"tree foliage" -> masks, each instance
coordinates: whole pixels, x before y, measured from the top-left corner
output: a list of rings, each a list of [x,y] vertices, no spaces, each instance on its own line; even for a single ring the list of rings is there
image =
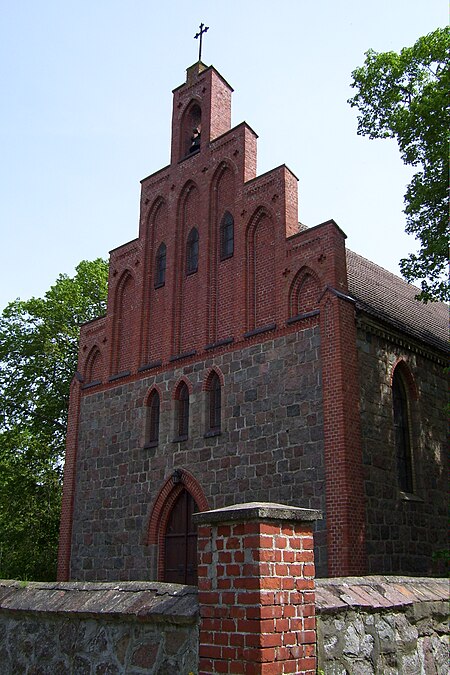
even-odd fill
[[[394,52],[378,53],[369,49],[363,66],[354,70],[352,86],[357,92],[348,102],[358,109],[358,134],[376,138],[396,138],[404,163],[418,168],[407,188],[405,196],[406,232],[414,235],[419,243],[419,250],[400,261],[401,272],[409,282],[420,281],[422,290],[418,297],[423,301],[448,299],[448,279],[447,275],[448,253],[447,227],[448,215],[448,133],[450,117],[447,99],[450,82],[448,59],[450,43],[450,28],[439,29],[419,39],[413,46],[402,49],[399,54]]]
[[[55,578],[63,458],[67,421],[67,412],[70,383],[77,366],[79,324],[105,313],[107,288],[107,263],[100,258],[92,262],[84,261],[77,266],[75,277],[61,275],[43,298],[32,298],[26,301],[16,300],[8,304],[0,318],[0,577],[26,578],[39,580]]]

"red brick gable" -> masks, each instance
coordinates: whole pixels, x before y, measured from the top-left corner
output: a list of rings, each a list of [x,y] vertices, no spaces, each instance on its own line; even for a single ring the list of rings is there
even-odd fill
[[[187,71],[187,82],[174,90],[173,108],[171,164],[142,181],[139,238],[111,251],[108,307],[100,349],[105,368],[103,383],[116,381],[119,376],[133,376],[144,370],[203,352],[207,346],[244,340],[255,330],[283,328],[289,315],[289,284],[293,274],[286,271],[287,238],[298,233],[297,206],[297,179],[287,167],[282,166],[256,177],[256,135],[245,122],[231,129],[231,88],[215,69],[196,64]],[[225,213],[233,220],[233,249],[229,255],[221,255],[221,223]],[[82,328],[79,370],[89,380],[85,354],[90,354],[94,345]],[[194,230],[198,240],[198,263],[195,270],[188,269],[187,250],[190,235]],[[165,252],[164,282],[156,283],[158,253],[162,245]],[[189,124],[194,121],[200,131],[200,140],[193,150],[188,142]],[[319,285],[325,288],[327,280],[318,274]]]

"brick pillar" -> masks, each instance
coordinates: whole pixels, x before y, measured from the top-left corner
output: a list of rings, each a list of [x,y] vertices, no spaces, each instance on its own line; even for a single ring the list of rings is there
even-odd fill
[[[316,671],[316,652],[314,563],[312,527],[315,520],[322,517],[319,511],[274,504],[249,503],[196,514],[193,519],[198,523],[198,557],[200,625],[199,650],[199,675],[222,673],[253,675],[275,675],[289,673],[307,673],[313,675]]]
[[[321,347],[325,451],[326,501],[328,576],[360,576],[366,574],[365,506],[361,432],[359,372],[354,304],[348,297],[329,288],[321,307]]]
[[[66,449],[64,471],[59,540],[57,577],[58,581],[68,581],[70,577],[70,566],[73,512],[76,477],[76,460],[78,441],[78,429],[81,394],[81,381],[78,372],[72,380],[70,393],[67,434],[66,438]]]

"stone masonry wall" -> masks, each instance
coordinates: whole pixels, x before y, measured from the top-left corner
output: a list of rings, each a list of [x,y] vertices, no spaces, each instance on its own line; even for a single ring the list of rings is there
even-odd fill
[[[436,354],[428,354],[419,348],[402,344],[393,337],[362,323],[358,332],[361,398],[361,414],[365,481],[368,573],[429,575],[444,574],[445,570],[433,565],[432,558],[434,552],[447,548],[447,441],[446,400],[447,384],[443,363]],[[398,486],[392,410],[392,372],[400,359],[412,376],[419,398],[409,397],[410,426],[413,463],[413,494],[403,493]]]
[[[198,675],[198,595],[195,587],[141,582],[99,583],[61,582],[55,583],[0,581],[0,659],[2,675],[65,675],[70,672],[79,675]],[[317,629],[318,671],[328,675],[448,675],[448,579],[374,577],[317,579],[315,593]],[[273,672],[280,672],[275,663]]]
[[[0,582],[0,668],[2,675],[66,675],[70,673],[78,675],[141,675],[167,675],[197,673],[198,656],[197,588],[164,584],[122,584],[40,583]]]
[[[268,501],[321,510],[325,517],[325,484],[323,460],[323,427],[319,328],[309,319],[305,328],[273,339],[268,335],[251,338],[248,345],[232,351],[215,350],[213,358],[171,367],[137,381],[83,396],[81,405],[72,545],[71,579],[86,580],[156,580],[156,553],[147,543],[149,520],[152,506],[164,482],[176,468],[187,469],[203,488],[209,509],[250,501]],[[213,365],[223,377],[222,398],[222,429],[219,435],[206,435],[207,392],[203,388]],[[189,437],[187,441],[174,442],[174,391],[183,377],[191,390]],[[154,447],[144,447],[145,399],[152,385],[157,387],[161,398],[159,444]],[[326,517],[315,531],[317,571],[320,576],[326,574]]]
[[[318,659],[318,672],[329,675],[448,675],[448,580],[442,579],[373,576],[373,577],[323,579],[317,581],[316,596]]]

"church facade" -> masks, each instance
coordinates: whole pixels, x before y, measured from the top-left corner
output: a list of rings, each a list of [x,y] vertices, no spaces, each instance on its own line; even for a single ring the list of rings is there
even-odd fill
[[[111,251],[107,314],[81,327],[78,369],[71,386],[59,557],[59,578],[82,580],[162,580],[183,583],[196,583],[196,533],[191,513],[243,502],[268,501],[321,510],[324,518],[316,526],[316,570],[321,577],[378,573],[428,574],[433,572],[433,555],[446,546],[445,405],[446,307],[441,304],[422,305],[414,300],[415,289],[371,262],[346,249],[344,233],[333,220],[308,228],[298,224],[297,178],[284,164],[258,177],[256,170],[257,135],[245,122],[231,129],[231,87],[215,69],[198,62],[188,69],[185,83],[174,90],[170,165],[142,180],[139,237]]]

